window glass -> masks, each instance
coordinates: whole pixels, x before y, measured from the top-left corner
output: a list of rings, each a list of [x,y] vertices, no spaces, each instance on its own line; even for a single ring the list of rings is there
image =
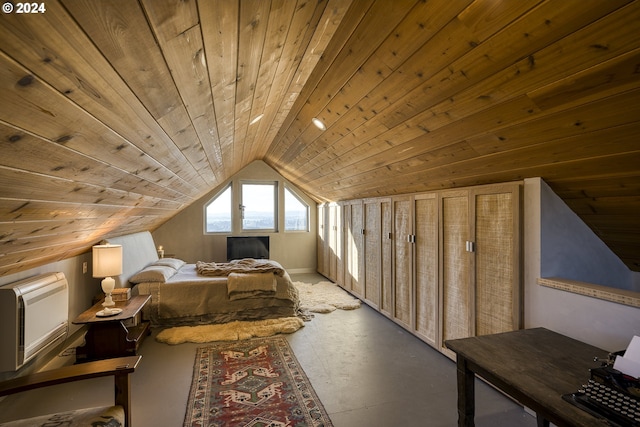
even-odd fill
[[[285,231],[308,231],[309,211],[309,206],[301,200],[302,199],[289,189],[285,187],[284,192],[284,207],[285,215],[284,223]]]
[[[205,210],[206,224],[206,232],[211,233],[215,233],[219,232],[230,233],[232,229],[231,202],[231,183],[207,205]]]
[[[242,222],[242,230],[267,230],[276,231],[276,183],[242,183],[242,200],[241,204]]]

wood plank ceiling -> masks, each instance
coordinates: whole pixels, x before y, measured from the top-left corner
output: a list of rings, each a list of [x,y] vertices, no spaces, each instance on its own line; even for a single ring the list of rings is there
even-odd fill
[[[397,0],[46,0],[44,13],[0,15],[0,93],[0,274],[13,273],[84,252],[104,237],[155,228],[253,161],[260,158],[319,201],[334,201],[542,177],[635,272],[640,266],[640,2],[625,0],[435,0],[419,1]],[[324,132],[310,124],[318,116],[328,127]]]

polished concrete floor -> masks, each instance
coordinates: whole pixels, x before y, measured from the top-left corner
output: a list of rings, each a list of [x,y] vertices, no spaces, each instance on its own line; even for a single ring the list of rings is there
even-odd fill
[[[300,330],[287,337],[296,355],[328,413],[335,427],[419,426],[448,427],[457,425],[455,363],[372,309],[364,305],[358,310],[318,314]],[[180,427],[183,422],[196,348],[204,344],[183,344],[172,346],[155,342],[154,335],[159,331],[155,331],[141,345],[142,363],[132,378],[133,427]],[[94,379],[10,396],[0,403],[0,422],[35,415],[68,409],[111,404],[113,389],[109,379]],[[536,425],[535,419],[522,408],[486,384],[476,381],[476,427],[527,427]],[[316,275],[297,275],[292,279],[315,282],[323,279]],[[59,358],[73,360],[73,356],[60,355]]]

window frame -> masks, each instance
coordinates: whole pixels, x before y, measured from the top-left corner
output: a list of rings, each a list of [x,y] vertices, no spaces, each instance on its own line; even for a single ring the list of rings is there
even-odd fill
[[[279,196],[279,181],[249,180],[241,180],[239,183],[239,196],[238,210],[240,233],[277,233],[279,228],[279,218],[278,214]],[[273,228],[255,228],[245,229],[244,222],[244,185],[269,185],[273,186]]]
[[[310,207],[308,203],[292,188],[288,185],[285,184],[283,187],[283,229],[285,233],[306,233],[310,232]],[[286,199],[286,193],[287,191],[306,208],[306,225],[304,230],[288,230],[286,227],[287,212]]]
[[[225,186],[218,192],[209,200],[204,204],[204,210],[203,214],[204,218],[203,224],[204,230],[204,234],[214,235],[231,234],[233,233],[234,225],[233,194],[233,186],[231,181],[229,184]],[[226,231],[208,231],[207,211],[208,207],[219,198],[219,197],[228,190],[230,191],[229,211],[230,219],[230,230]]]

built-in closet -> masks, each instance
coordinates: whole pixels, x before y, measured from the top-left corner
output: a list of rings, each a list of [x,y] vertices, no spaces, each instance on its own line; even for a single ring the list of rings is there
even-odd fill
[[[325,236],[320,245],[318,259],[319,272],[337,283],[429,344],[448,355],[452,356],[444,346],[444,340],[520,329],[522,320],[521,299],[521,182],[515,182],[442,191],[347,201],[319,206],[319,216],[324,222],[336,225],[319,232]],[[330,252],[336,259],[336,264],[342,263],[343,268],[332,268],[325,260]]]

